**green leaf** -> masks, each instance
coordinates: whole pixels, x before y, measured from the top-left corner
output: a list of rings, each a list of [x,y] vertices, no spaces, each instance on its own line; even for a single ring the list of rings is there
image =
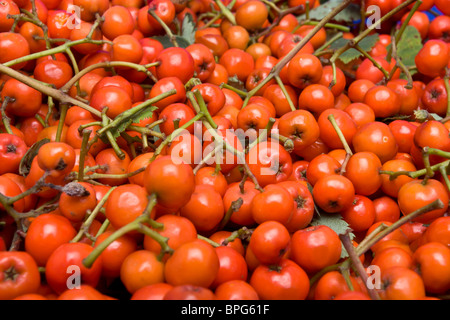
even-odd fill
[[[25,155],[21,160],[19,167],[19,174],[23,176],[27,176],[29,174],[32,162],[35,157],[38,153],[39,149],[45,144],[51,141],[49,140],[51,139],[46,138],[39,141],[32,145]]]
[[[335,8],[341,4],[343,0],[330,0],[325,3],[321,2],[321,5],[315,8],[310,10],[310,20],[316,20],[320,21]],[[360,6],[352,3],[346,8],[333,18],[333,21],[337,22],[348,23],[352,23],[355,21],[360,20]],[[299,22],[306,19],[306,15],[304,14],[298,17]]]
[[[359,42],[359,46],[366,52],[370,52],[374,46],[375,46],[379,39],[379,35],[375,33],[375,34],[366,37]],[[340,55],[339,58],[345,65],[356,59],[364,55],[354,48],[350,48]],[[335,42],[330,46],[331,49],[336,50],[345,46],[350,40],[341,38]]]
[[[169,36],[165,35],[166,36],[156,36],[150,37],[160,42],[163,46],[165,48],[173,47],[175,46],[172,42]],[[179,47],[184,48],[185,48],[190,45],[189,41],[185,39],[185,38],[181,36],[175,35],[175,39]]]
[[[335,231],[339,235],[344,234],[348,232],[350,228],[348,223],[344,220],[340,214],[334,213],[323,213],[316,216],[311,223],[312,226],[317,226],[324,225],[330,228]],[[348,254],[343,245],[342,248],[341,258],[347,258]],[[352,240],[354,239],[355,235],[350,232],[349,235]]]
[[[152,106],[154,107],[149,107],[139,111],[139,112],[129,115],[131,116],[124,117],[116,127],[110,130],[110,131],[115,139],[116,138],[120,136],[131,124],[141,122],[139,121],[147,119],[151,117],[153,113],[157,108],[157,107]],[[101,138],[105,141],[107,141],[108,140],[104,137]]]
[[[187,13],[184,18],[182,24],[181,30],[181,34],[182,38],[186,40],[189,44],[191,44],[195,43],[195,30],[196,26],[193,18],[191,14]]]
[[[433,120],[439,121],[444,120],[442,119],[444,118],[439,115],[435,113],[430,113],[430,115],[435,119]]]
[[[325,213],[321,212],[320,216],[316,216],[311,223],[312,226],[326,225],[327,226],[334,230],[338,235],[341,234],[345,234],[349,229],[349,224],[343,219],[342,215],[341,215],[337,213]]]
[[[228,84],[239,90],[246,92],[247,92],[246,88],[244,83],[238,79],[237,75],[234,75],[228,78]]]
[[[419,31],[415,27],[411,26],[407,26],[404,31],[400,40],[397,45],[397,54],[400,59],[407,67],[411,67],[415,66],[415,58],[418,53],[423,47],[422,40]]]

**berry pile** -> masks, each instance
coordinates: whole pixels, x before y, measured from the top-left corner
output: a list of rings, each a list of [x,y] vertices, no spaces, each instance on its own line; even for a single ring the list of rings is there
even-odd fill
[[[0,0],[0,300],[440,300],[450,293],[450,131],[450,12],[447,0],[365,0],[321,1],[315,0]]]

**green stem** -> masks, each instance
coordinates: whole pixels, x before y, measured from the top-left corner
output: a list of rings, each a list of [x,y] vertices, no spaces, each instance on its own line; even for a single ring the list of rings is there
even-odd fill
[[[236,239],[240,239],[245,241],[250,239],[253,232],[253,230],[246,227],[242,227],[241,229],[232,232],[232,233],[229,237],[223,240],[221,244],[222,246],[226,246],[230,243],[236,240]]]
[[[242,97],[246,97],[247,96],[247,92],[240,90],[226,83],[222,83],[220,86],[221,88],[225,88],[230,90],[236,93]]]
[[[131,131],[135,131],[138,132],[142,134],[149,135],[162,139],[165,139],[165,135],[163,133],[157,132],[153,130],[147,128],[134,125],[131,125],[127,128]]]
[[[448,191],[450,192],[450,180],[448,176],[447,169],[447,167],[441,167],[440,170],[440,172],[442,176]]]
[[[399,228],[406,223],[422,215],[434,210],[441,209],[445,206],[440,199],[438,199],[421,208],[401,218],[380,232],[375,234],[375,231],[371,233],[374,234],[373,238],[369,241],[365,242],[364,244],[361,242],[356,249],[357,257],[365,253],[375,244],[383,238],[392,232]]]
[[[93,132],[90,130],[83,130],[82,135],[82,143],[80,151],[79,162],[78,177],[78,181],[83,181],[84,177],[84,170],[86,155],[87,155],[89,151],[88,146],[90,135]]]
[[[368,276],[364,267],[359,257],[356,253],[356,251],[348,232],[339,236],[344,247],[348,254],[352,264],[355,268],[358,274],[362,281],[366,286],[368,292],[372,299],[373,300],[380,300],[377,290],[367,287],[368,281]]]
[[[137,113],[146,108],[165,98],[170,96],[176,94],[176,89],[172,89],[168,91],[161,94],[156,97],[149,99],[142,103],[124,112],[119,115],[112,121],[101,129],[97,130],[97,134],[101,136],[111,129],[116,127],[121,124],[124,120],[128,119]]]
[[[356,44],[354,48],[364,55],[363,56],[371,61],[374,66],[380,70],[383,74],[385,79],[389,79],[389,72],[381,66],[381,64],[377,61],[366,51],[357,44]]]
[[[176,130],[173,131],[158,147],[155,151],[153,156],[151,160],[152,161],[161,153],[163,149],[177,137],[184,132],[189,127],[197,121],[201,120],[204,116],[204,114],[200,112],[193,118]]]
[[[95,64],[91,65],[83,69],[79,72],[75,74],[73,78],[66,83],[60,90],[64,92],[68,92],[83,76],[92,71],[98,69],[102,68],[125,67],[131,68],[137,71],[145,73],[150,77],[152,75],[148,68],[159,65],[161,62],[156,62],[145,66],[143,65],[122,61],[106,61]]]
[[[138,230],[145,235],[150,237],[156,241],[158,242],[158,243],[161,247],[161,251],[159,255],[158,256],[158,260],[161,262],[165,254],[172,254],[174,250],[168,245],[168,242],[169,238],[165,237],[164,237],[159,233],[143,224],[140,224]]]
[[[274,125],[276,121],[274,118],[270,118],[268,123],[266,127],[263,132],[259,135],[258,136],[255,141],[254,140],[251,144],[250,143],[246,149],[246,153],[247,153],[254,147],[262,141],[266,141],[267,139],[267,137],[271,136],[271,132]],[[280,135],[271,138],[279,139]]]
[[[176,38],[169,27],[167,25],[155,12],[153,8],[152,10],[151,7],[148,12],[161,26],[164,30],[172,43],[175,47],[179,47],[179,45],[176,40]]]
[[[327,23],[322,27],[333,29],[344,32],[350,32],[351,29],[349,27],[342,25],[331,23]],[[314,26],[318,24],[320,22],[316,21],[307,21],[301,24],[304,25],[310,25]]]
[[[207,164],[209,160],[210,160],[215,156],[216,152],[220,152],[221,148],[222,150],[221,146],[218,146],[218,147],[212,150],[209,154],[202,158],[199,164],[193,169],[194,175],[206,164]]]
[[[324,44],[315,51],[315,54],[316,56],[319,55],[325,50],[332,44],[338,40],[342,38],[343,34],[342,32],[339,32],[336,34]]]
[[[101,45],[110,41],[98,40],[93,40],[85,38],[86,39],[82,39],[68,42],[57,47],[35,53],[15,59],[7,62],[2,65],[9,67],[21,63],[26,62],[47,56],[66,52],[70,48],[74,46],[88,43]]]
[[[280,88],[284,95],[290,107],[291,111],[295,111],[296,109],[296,108],[284,84],[279,76],[275,76],[275,79]]]
[[[241,207],[243,203],[243,202],[242,198],[238,198],[237,200],[232,202],[230,206],[222,220],[216,229],[217,230],[222,230],[228,223],[233,213],[237,212]]]
[[[230,10],[223,4],[221,0],[214,0],[214,1],[217,5],[222,13],[226,18],[228,20],[233,24],[231,25],[236,25],[236,21],[234,16]]]
[[[55,107],[55,105],[53,97],[49,96],[48,97],[47,101],[48,107],[48,111],[45,117],[45,127],[48,127],[50,119],[53,114]]]
[[[336,64],[334,60],[331,60],[330,63],[331,63],[332,71],[332,79],[329,85],[329,89],[331,90],[337,82],[337,71]]]
[[[203,119],[203,124],[209,132],[213,137],[217,146],[224,146],[226,150],[235,155],[238,159],[238,163],[241,164],[248,175],[251,178],[255,185],[255,188],[261,192],[264,191],[259,184],[259,182],[251,171],[248,165],[245,160],[245,153],[238,150],[232,146],[220,136],[217,132],[207,120]],[[192,93],[194,92],[188,92],[187,94],[188,98],[191,102],[194,109],[198,114],[202,114],[200,107]]]
[[[60,107],[60,117],[59,122],[57,127],[57,131],[55,139],[56,142],[60,142],[61,140],[62,133],[65,125],[65,121],[66,117],[69,107],[67,104],[61,104]]]
[[[351,279],[350,274],[350,270],[349,268],[345,266],[341,266],[339,269],[339,270],[345,281],[347,286],[348,287],[350,291],[354,291],[354,287],[352,282]]]
[[[380,170],[379,173],[381,174],[385,174],[390,176],[390,180],[395,180],[398,176],[405,175],[414,179],[418,178],[427,174],[427,170],[426,168],[415,171],[392,171]],[[433,172],[438,170],[442,167],[446,167],[450,164],[450,160],[447,160],[440,163],[430,166],[430,168]],[[429,148],[428,153],[431,154]]]
[[[450,71],[447,67],[446,69],[446,74],[444,77],[444,82],[447,94],[447,106],[446,117],[450,117],[450,80],[449,82],[450,74],[449,76]]]
[[[110,174],[94,173],[86,176],[85,179],[91,180],[100,179],[122,179],[129,178],[145,171],[145,166],[134,171],[129,173],[117,174]]]
[[[203,98],[203,97],[198,89],[195,89],[193,92],[199,106],[200,110],[200,111],[204,116],[213,129],[217,129],[217,125],[214,121],[211,115]]]
[[[61,102],[62,103],[66,103],[76,105],[90,112],[96,116],[101,117],[101,112],[90,106],[65,94],[59,90],[50,87],[42,84],[41,82],[34,79],[13,69],[8,67],[3,64],[0,64],[0,73],[3,73],[39,91],[43,94],[53,98]]]
[[[2,122],[6,132],[9,134],[13,134],[11,127],[10,122],[11,119],[7,116],[6,111],[6,107],[11,100],[11,98],[9,97],[5,97],[1,107],[1,112]]]
[[[250,98],[258,92],[259,90],[276,76],[278,76],[283,67],[309,42],[312,38],[318,32],[334,17],[347,7],[352,1],[350,0],[344,0],[340,5],[335,8],[316,25],[296,46],[275,65],[270,74],[253,89],[249,92],[246,98],[245,98],[243,106],[246,106]]]
[[[410,71],[403,62],[398,55],[397,50],[397,41],[393,36],[391,47],[392,57],[396,62],[395,66],[391,70],[389,75],[388,80],[391,80],[398,68],[406,75],[408,82],[406,86],[404,87],[407,89],[412,89],[413,87],[413,78]]]
[[[111,131],[107,131],[105,134],[111,146],[115,152],[119,159],[123,160],[126,156],[118,144]],[[103,127],[107,127],[109,122],[109,120],[106,115],[107,109],[109,108],[105,107],[102,111],[102,123]]]
[[[311,1],[307,0],[305,4],[305,16],[307,21],[311,20],[310,19],[310,2]]]
[[[361,6],[360,4],[361,11],[360,9],[361,21],[360,26],[359,33],[363,32],[366,26],[366,14],[367,16],[366,7],[366,0],[361,0]]]
[[[400,40],[402,36],[412,17],[422,3],[422,0],[415,0],[415,4],[414,5],[412,9],[410,10],[408,15],[405,20],[402,24],[398,32],[395,37],[395,40],[397,44]],[[392,56],[392,46],[388,51],[388,53],[385,59],[389,62]],[[410,5],[413,1],[408,1],[406,2],[411,2]]]
[[[107,219],[105,219],[105,220],[102,224],[97,233],[95,236],[95,238],[97,238],[106,231],[110,224],[110,221]]]
[[[331,123],[337,134],[347,154],[353,155],[353,153],[346,140],[344,135],[339,127],[333,114],[328,115],[328,119]]]
[[[83,261],[84,267],[90,268],[105,249],[112,243],[116,240],[125,235],[131,232],[139,229],[140,223],[145,221],[147,219],[139,218],[131,223],[124,226],[116,231],[96,247],[94,249]]]
[[[214,241],[206,237],[199,234],[198,233],[197,238],[204,241],[208,243],[214,247],[216,248],[221,246],[221,245]]]
[[[117,230],[97,246],[83,261],[83,265],[88,268],[91,268],[94,263],[104,250],[113,242],[119,238],[133,231],[142,230],[142,225],[150,220],[149,216],[144,213],[132,222],[124,226]],[[149,201],[149,204],[146,209],[148,212],[148,208],[151,211],[153,207],[157,204],[157,198],[155,194],[151,194]]]
[[[253,39],[259,39],[259,38],[268,34],[273,30],[286,15],[295,13],[296,12],[303,9],[305,5],[300,5],[293,7],[284,9],[280,11],[269,27],[266,28],[259,33],[253,36]],[[294,31],[296,30],[295,28]]]
[[[111,187],[104,196],[98,203],[92,212],[89,216],[84,222],[80,228],[78,234],[70,241],[72,242],[76,242],[80,241],[84,234],[88,233],[88,231],[90,227],[100,211],[103,206],[106,202],[110,195],[116,188],[117,187]]]
[[[423,162],[425,167],[426,173],[426,175],[424,179],[424,184],[428,179],[433,177],[435,172],[431,167],[430,160],[430,155],[428,151],[429,149],[429,147],[424,147],[422,150],[422,154]]]

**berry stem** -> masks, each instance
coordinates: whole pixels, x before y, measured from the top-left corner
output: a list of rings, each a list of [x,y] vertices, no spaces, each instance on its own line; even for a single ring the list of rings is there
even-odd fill
[[[87,219],[85,220],[80,228],[78,234],[69,242],[76,242],[80,241],[84,234],[87,234],[90,227],[100,211],[103,206],[106,202],[110,195],[116,188],[117,187],[113,187],[108,190],[108,191],[104,196],[98,203],[94,209],[89,215]]]
[[[11,98],[9,97],[5,97],[1,107],[1,114],[3,126],[5,129],[6,133],[11,134],[13,134],[10,123],[11,121],[11,120],[6,113],[6,107],[11,100]]]
[[[375,289],[368,287],[368,276],[366,271],[357,254],[349,235],[348,230],[347,233],[339,235],[339,236],[344,247],[348,254],[352,264],[355,268],[359,276],[362,280],[365,285],[370,296],[374,300],[380,300],[378,293]]]
[[[214,0],[214,1],[217,5],[222,13],[229,22],[231,22],[232,25],[236,25],[236,20],[233,14],[228,7],[227,7],[223,4],[221,0]]]
[[[84,179],[87,180],[106,179],[122,179],[129,178],[145,171],[145,167],[142,167],[132,172],[120,174],[109,174],[95,173],[88,175],[86,175]]]
[[[359,46],[359,44],[357,44],[353,47],[357,50],[366,58],[370,60],[374,66],[380,70],[383,74],[385,79],[389,79],[389,73],[386,69],[381,66],[381,64],[376,61],[369,53]]]
[[[66,116],[69,108],[69,105],[65,103],[62,103],[60,106],[60,118],[58,123],[57,130],[56,134],[55,139],[56,142],[60,142],[61,140],[63,129],[64,129]]]
[[[173,34],[171,30],[163,20],[155,13],[154,9],[150,8],[148,11],[149,14],[159,23],[166,33],[172,43],[175,47],[179,47],[179,45],[176,40],[176,36]]]
[[[414,179],[423,176],[427,174],[427,170],[426,168],[415,171],[392,171],[380,170],[379,173],[389,175],[391,181],[396,179],[398,176],[405,175]],[[430,170],[435,171],[440,170],[441,166],[445,168],[450,164],[450,160],[447,160],[440,163],[430,166]],[[428,153],[431,154],[429,148]]]
[[[316,25],[294,48],[275,65],[269,75],[263,80],[253,89],[248,93],[243,105],[246,106],[250,98],[254,95],[266,84],[274,78],[272,77],[278,76],[280,72],[287,64],[312,38],[323,27],[334,17],[347,7],[352,1],[350,0],[344,0],[340,5],[335,8]]]
[[[426,173],[424,180],[424,183],[426,183],[426,181],[434,176],[435,172],[431,167],[430,160],[429,147],[424,147],[422,150],[422,154],[423,162],[425,167]]]
[[[404,22],[402,24],[400,28],[395,37],[396,44],[400,41],[402,36],[412,17],[422,3],[424,1],[420,0],[416,0],[416,1],[413,7],[410,11]],[[386,58],[387,61],[391,61],[390,60],[392,56],[392,46],[388,51]],[[415,2],[413,1],[409,1],[410,3]]]
[[[82,143],[80,151],[79,161],[78,180],[79,181],[83,181],[84,177],[85,163],[86,156],[89,151],[88,146],[90,135],[92,132],[91,130],[83,129],[82,134]]]
[[[450,78],[450,70],[447,66],[444,78],[444,82],[447,94],[447,107],[445,119],[446,118],[448,119],[450,116]]]
[[[342,38],[343,34],[342,32],[339,32],[337,33],[325,43],[320,47],[317,50],[316,49],[314,54],[317,56],[320,56],[323,51],[325,50],[332,44],[338,40]]]
[[[403,62],[398,55],[397,50],[397,41],[395,37],[390,37],[392,38],[391,43],[391,51],[392,57],[396,62],[395,66],[394,66],[390,72],[389,77],[386,79],[391,80],[398,68],[406,75],[408,82],[406,86],[404,87],[407,89],[412,89],[413,87],[413,79],[410,71]]]
[[[337,134],[340,140],[343,145],[346,152],[346,156],[344,162],[341,167],[340,172],[341,176],[342,175],[344,174],[346,170],[346,166],[350,158],[352,157],[353,153],[344,136],[342,132],[337,123],[333,114],[328,115],[328,119],[331,123]]]
[[[230,206],[222,220],[216,229],[216,231],[221,230],[226,227],[226,226],[230,220],[231,217],[233,213],[237,212],[240,208],[242,206],[243,202],[242,198],[238,198],[237,200],[232,202]]]
[[[176,89],[172,89],[159,95],[153,98],[149,99],[142,103],[130,109],[123,112],[119,115],[112,121],[96,132],[100,136],[111,130],[111,129],[119,127],[123,122],[131,118],[139,112],[144,109],[169,96],[176,94]]]
[[[360,10],[361,20],[359,31],[359,33],[362,33],[366,27],[366,18],[367,14],[366,9],[366,0],[361,0]]]
[[[363,243],[361,242],[356,249],[357,257],[365,253],[375,244],[383,238],[392,232],[399,228],[406,223],[415,219],[418,217],[431,211],[444,208],[443,202],[439,198],[421,208],[401,218],[383,230],[378,233],[372,232],[374,236],[369,240]]]
[[[236,88],[235,87],[230,85],[226,83],[222,83],[220,86],[221,88],[225,88],[230,90],[236,93],[242,97],[246,97],[247,96],[247,92],[245,92]]]
[[[102,234],[106,231],[110,224],[110,221],[107,219],[105,219],[105,220],[102,224],[97,233],[95,236],[96,239]]]
[[[221,246],[221,245],[214,241],[202,235],[199,234],[198,233],[197,238],[206,242],[210,244],[211,245],[216,248]]]
[[[90,106],[89,105],[71,97],[69,95],[65,94],[59,90],[53,88],[49,86],[42,84],[41,82],[34,79],[13,69],[8,67],[4,64],[0,64],[0,73],[3,73],[39,91],[43,94],[53,98],[61,102],[62,103],[66,103],[76,105],[90,112],[97,117],[101,117],[101,112]]]
[[[204,116],[204,114],[200,112],[195,117],[191,119],[179,128],[175,130],[163,141],[162,142],[155,151],[153,156],[151,160],[152,161],[161,153],[166,146],[172,142],[181,134],[187,131],[185,130],[192,125],[197,121],[201,120]]]
[[[150,77],[154,77],[148,69],[148,68],[159,65],[159,62],[152,63],[144,66],[139,64],[135,64],[130,62],[120,61],[107,61],[91,65],[83,69],[79,72],[75,74],[73,78],[66,83],[60,90],[66,93],[85,75],[90,72],[97,69],[103,68],[124,67],[128,67],[147,74]]]
[[[448,191],[450,192],[450,180],[447,171],[448,167],[441,166],[439,170],[441,174]]]
[[[268,34],[272,31],[272,29],[276,27],[279,23],[286,15],[297,12],[299,10],[303,10],[304,6],[305,5],[299,5],[294,7],[285,9],[280,11],[274,20],[269,27],[266,28],[259,33],[257,34],[252,38],[257,39],[258,39]],[[295,32],[296,28],[294,28]]]
[[[126,155],[125,154],[120,147],[117,142],[111,131],[106,131],[106,137],[116,154],[121,160],[125,159]],[[102,123],[103,127],[107,127],[110,122],[109,119],[106,114],[108,108],[106,106],[102,111]]]
[[[117,230],[102,242],[83,260],[83,264],[85,267],[90,268],[105,249],[112,243],[119,238],[133,231],[137,230],[146,234],[151,234],[151,236],[155,236],[157,241],[161,241],[162,236],[158,234],[156,235],[152,232],[148,232],[148,229],[143,228],[143,224],[148,222],[151,220],[149,216],[146,212],[151,212],[154,207],[157,203],[157,195],[153,194],[149,196],[149,203],[143,214],[137,218],[132,222],[122,227]],[[146,227],[152,231],[151,229]]]
[[[198,89],[196,89],[193,91],[195,99],[197,100],[200,111],[204,116],[206,120],[210,124],[213,129],[217,129],[217,125],[214,121],[211,115],[203,98],[203,97]]]
[[[275,79],[277,83],[282,91],[291,109],[291,111],[295,111],[296,109],[296,108],[284,84],[279,76],[275,76]]]

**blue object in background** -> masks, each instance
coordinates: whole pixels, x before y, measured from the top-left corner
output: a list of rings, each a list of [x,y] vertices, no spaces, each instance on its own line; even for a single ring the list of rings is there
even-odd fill
[[[427,11],[424,13],[426,13],[431,23],[436,17],[435,15]],[[353,21],[353,25],[352,28],[355,29],[357,28],[361,21],[360,19],[358,20]],[[440,11],[434,6],[431,10],[440,15],[442,15],[444,14]]]
[[[432,14],[428,12],[425,12],[429,18],[430,22],[436,18],[435,15]],[[431,10],[439,14],[440,15],[442,15],[442,12],[441,12],[434,6]]]

